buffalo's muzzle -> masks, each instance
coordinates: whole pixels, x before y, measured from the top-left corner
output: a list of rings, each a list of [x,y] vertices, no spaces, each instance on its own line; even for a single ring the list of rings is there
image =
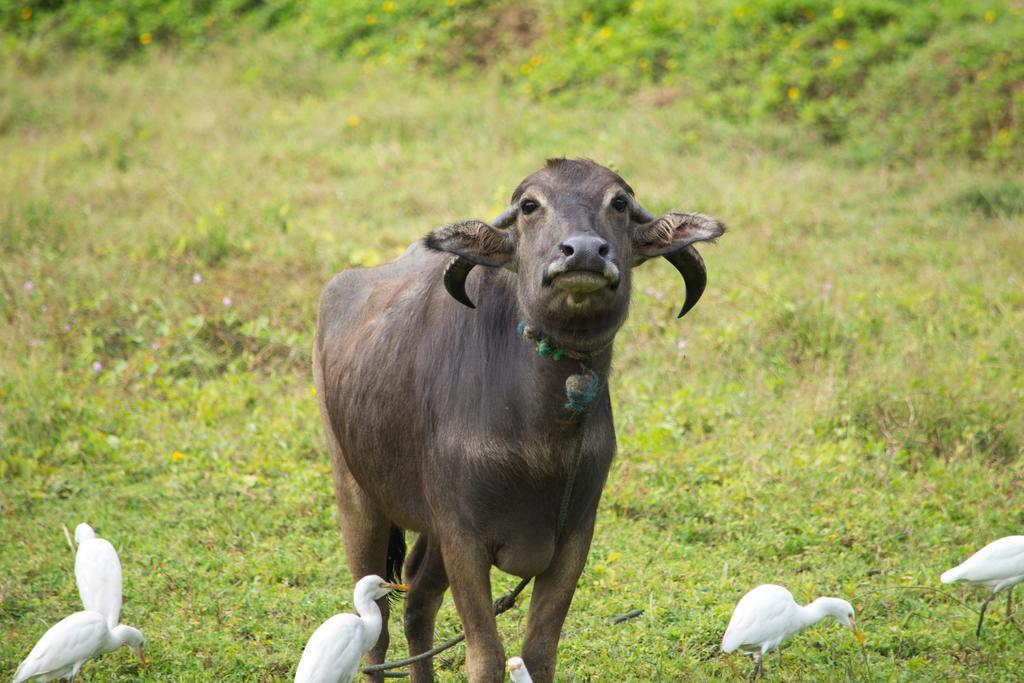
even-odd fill
[[[598,237],[589,235],[576,235],[557,245],[560,257],[551,263],[545,271],[544,284],[549,284],[573,293],[587,293],[608,287],[615,288],[618,284],[620,277],[619,269],[610,258],[610,246],[606,241]]]

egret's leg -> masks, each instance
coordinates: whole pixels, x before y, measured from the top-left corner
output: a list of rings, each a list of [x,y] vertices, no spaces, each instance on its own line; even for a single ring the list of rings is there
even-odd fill
[[[980,638],[983,620],[988,606],[994,597],[996,593],[993,593],[985,600],[982,606],[979,619],[978,625],[976,631],[976,636]]]
[[[752,656],[754,660],[754,666],[749,681],[754,681],[763,675],[763,655],[760,653],[754,653]]]
[[[1008,619],[1012,616],[1013,606],[1012,596],[1014,587],[1010,586],[1007,592],[1008,593],[1007,604],[1007,611],[1006,615]]]

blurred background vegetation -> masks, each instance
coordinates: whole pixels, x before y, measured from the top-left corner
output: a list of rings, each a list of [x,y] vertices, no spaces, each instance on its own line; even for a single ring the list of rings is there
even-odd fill
[[[280,32],[327,55],[359,60],[367,70],[390,65],[469,77],[481,70],[498,70],[505,84],[537,98],[596,96],[609,89],[627,95],[647,86],[659,86],[654,98],[687,100],[697,111],[735,121],[758,121],[767,118],[799,122],[826,144],[846,143],[857,157],[905,162],[926,155],[953,155],[1019,167],[1024,157],[1024,23],[1021,3],[1010,0],[917,2],[912,0],[713,0],[706,2],[667,0],[562,0],[553,3],[525,0],[233,0],[46,0],[1,0],[0,11],[7,52],[38,66],[58,59],[52,48],[99,51],[111,60],[135,59],[158,46],[195,54],[226,42],[241,42],[255,34]]]

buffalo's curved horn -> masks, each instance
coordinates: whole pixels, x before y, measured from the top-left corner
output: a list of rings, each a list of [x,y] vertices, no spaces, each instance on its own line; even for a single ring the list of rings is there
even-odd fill
[[[692,245],[687,245],[681,249],[664,255],[665,259],[673,265],[683,278],[686,286],[686,297],[677,318],[683,317],[698,301],[702,295],[707,283],[707,272],[702,257]]]
[[[475,264],[461,256],[453,256],[444,270],[443,282],[446,290],[454,299],[471,309],[475,309],[475,305],[468,296],[465,289],[466,278]]]
[[[702,257],[692,245],[688,245],[680,249],[662,255],[678,271],[684,280],[686,291],[686,296],[677,318],[681,318],[694,307],[704,292],[707,282],[707,272]],[[648,223],[656,218],[634,200],[631,204],[631,215],[637,222]]]
[[[472,309],[477,308],[466,292],[465,283],[470,272],[476,264],[463,256],[454,256],[449,262],[444,272],[443,282],[446,290],[455,300]],[[501,214],[492,221],[491,225],[496,228],[506,228],[514,221],[518,212],[518,205],[512,205],[504,210]]]

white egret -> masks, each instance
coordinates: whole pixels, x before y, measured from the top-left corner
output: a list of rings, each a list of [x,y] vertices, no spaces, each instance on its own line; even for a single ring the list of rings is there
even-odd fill
[[[789,590],[779,585],[765,584],[753,589],[743,596],[736,606],[722,641],[722,652],[731,653],[738,649],[752,655],[756,663],[753,676],[763,675],[763,656],[775,648],[787,637],[815,624],[828,615],[851,630],[863,645],[863,637],[856,626],[853,607],[847,601],[831,597],[821,597],[806,606],[797,604]]]
[[[94,611],[80,611],[67,617],[50,628],[36,644],[15,672],[14,683],[32,680],[47,681],[62,678],[74,680],[85,661],[100,654],[115,650],[123,645],[130,645],[145,667],[144,638],[140,631],[128,625],[119,625],[109,629],[106,616]]]
[[[983,620],[988,606],[997,593],[1008,588],[1007,617],[1010,617],[1012,610],[1012,595],[1014,585],[1024,580],[1024,536],[1017,535],[1000,538],[979,550],[961,564],[943,573],[940,578],[943,584],[947,584],[959,581],[964,581],[971,585],[985,586],[991,590],[991,594],[983,603],[975,635],[980,636]]]
[[[507,660],[507,669],[513,683],[534,683],[525,665],[524,660],[520,657],[516,656]]]
[[[388,582],[375,574],[363,578],[357,583],[353,594],[355,607],[359,616],[347,613],[334,615],[318,627],[307,643],[295,674],[294,683],[349,683],[355,679],[363,656],[377,643],[382,627],[382,615],[376,601],[394,590],[406,590],[407,586]]]
[[[119,622],[122,600],[122,569],[117,552],[107,540],[97,537],[94,530],[87,524],[83,523],[76,526],[75,539],[78,544],[75,563],[75,572],[76,582],[85,610],[97,611],[105,617],[109,628],[113,629]]]

